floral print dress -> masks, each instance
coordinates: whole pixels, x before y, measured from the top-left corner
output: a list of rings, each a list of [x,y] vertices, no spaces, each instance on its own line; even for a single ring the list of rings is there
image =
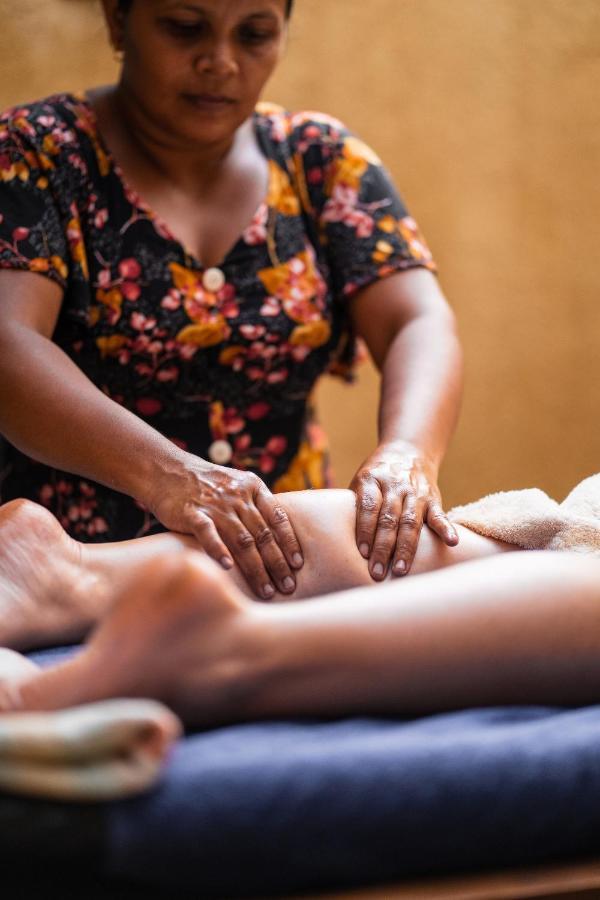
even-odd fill
[[[347,376],[355,358],[355,344],[348,317],[348,300],[361,288],[393,272],[417,266],[433,267],[432,256],[375,154],[334,119],[317,113],[290,113],[274,105],[260,104],[254,114],[255,134],[269,167],[268,191],[250,223],[218,267],[207,269],[176,240],[167,227],[126,183],[117,164],[103,144],[93,109],[84,95],[65,94],[9,110],[0,119],[0,267],[34,272],[53,280],[65,291],[53,340],[98,388],[187,451],[219,463],[257,472],[274,491],[326,486],[326,440],[310,416],[310,394],[317,378],[326,371]],[[27,497],[48,506],[72,535],[86,541],[120,540],[162,529],[138,502],[103,486],[34,461],[0,437],[0,500]]]

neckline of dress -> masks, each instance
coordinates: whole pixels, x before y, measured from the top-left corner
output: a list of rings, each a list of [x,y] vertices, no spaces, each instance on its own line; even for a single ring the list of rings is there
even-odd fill
[[[152,224],[158,236],[177,246],[187,263],[191,263],[192,268],[204,271],[210,268],[224,269],[228,261],[243,239],[243,234],[256,218],[263,206],[267,204],[273,188],[273,181],[271,161],[266,152],[264,137],[260,124],[260,113],[255,109],[252,115],[253,131],[260,151],[267,163],[267,184],[265,193],[248,223],[218,263],[207,268],[199,257],[184,244],[173,232],[166,221],[152,208],[129,182],[115,156],[107,144],[101,132],[96,111],[88,95],[84,92],[72,96],[83,105],[94,132],[94,138],[120,184],[127,202],[145,216]]]

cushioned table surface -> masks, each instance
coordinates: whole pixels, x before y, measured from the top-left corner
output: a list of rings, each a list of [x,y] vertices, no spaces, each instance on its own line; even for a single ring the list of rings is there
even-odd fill
[[[176,747],[160,784],[146,796],[102,806],[102,854],[96,861],[101,873],[116,885],[153,886],[184,897],[187,888],[197,896],[261,895],[387,882],[426,873],[446,873],[572,857],[597,851],[600,845],[600,706],[576,709],[521,707],[476,709],[407,720],[361,718],[329,722],[288,721],[238,725],[186,736]],[[81,822],[90,810],[61,806],[64,821]],[[54,657],[51,651],[35,657],[44,663]]]

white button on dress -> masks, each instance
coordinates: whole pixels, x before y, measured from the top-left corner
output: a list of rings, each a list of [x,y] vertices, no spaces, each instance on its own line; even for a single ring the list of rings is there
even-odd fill
[[[225,276],[221,269],[214,267],[205,270],[202,281],[203,287],[208,291],[215,294],[222,289],[226,281]]]
[[[233,451],[230,443],[224,440],[215,440],[210,446],[208,450],[208,455],[212,462],[218,465],[225,465],[230,462],[233,454]]]

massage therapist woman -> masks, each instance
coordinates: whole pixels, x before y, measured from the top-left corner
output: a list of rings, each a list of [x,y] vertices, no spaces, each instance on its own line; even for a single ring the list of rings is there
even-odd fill
[[[121,540],[164,528],[194,535],[207,553],[227,568],[237,563],[254,591],[264,598],[293,591],[303,555],[292,523],[277,503],[277,491],[325,486],[322,438],[310,417],[309,398],[316,379],[327,370],[346,374],[352,366],[355,337],[362,336],[382,374],[378,444],[353,477],[357,506],[356,541],[374,579],[408,571],[424,521],[449,545],[458,539],[443,511],[437,483],[438,470],[456,419],[460,390],[460,354],[453,317],[436,281],[432,256],[374,152],[331,116],[290,112],[259,101],[264,88],[283,56],[293,2],[286,0],[102,0],[110,37],[122,63],[118,83],[80,93],[54,96],[9,110],[0,119],[0,410],[2,501],[24,496],[48,506],[75,538],[90,541]]]

